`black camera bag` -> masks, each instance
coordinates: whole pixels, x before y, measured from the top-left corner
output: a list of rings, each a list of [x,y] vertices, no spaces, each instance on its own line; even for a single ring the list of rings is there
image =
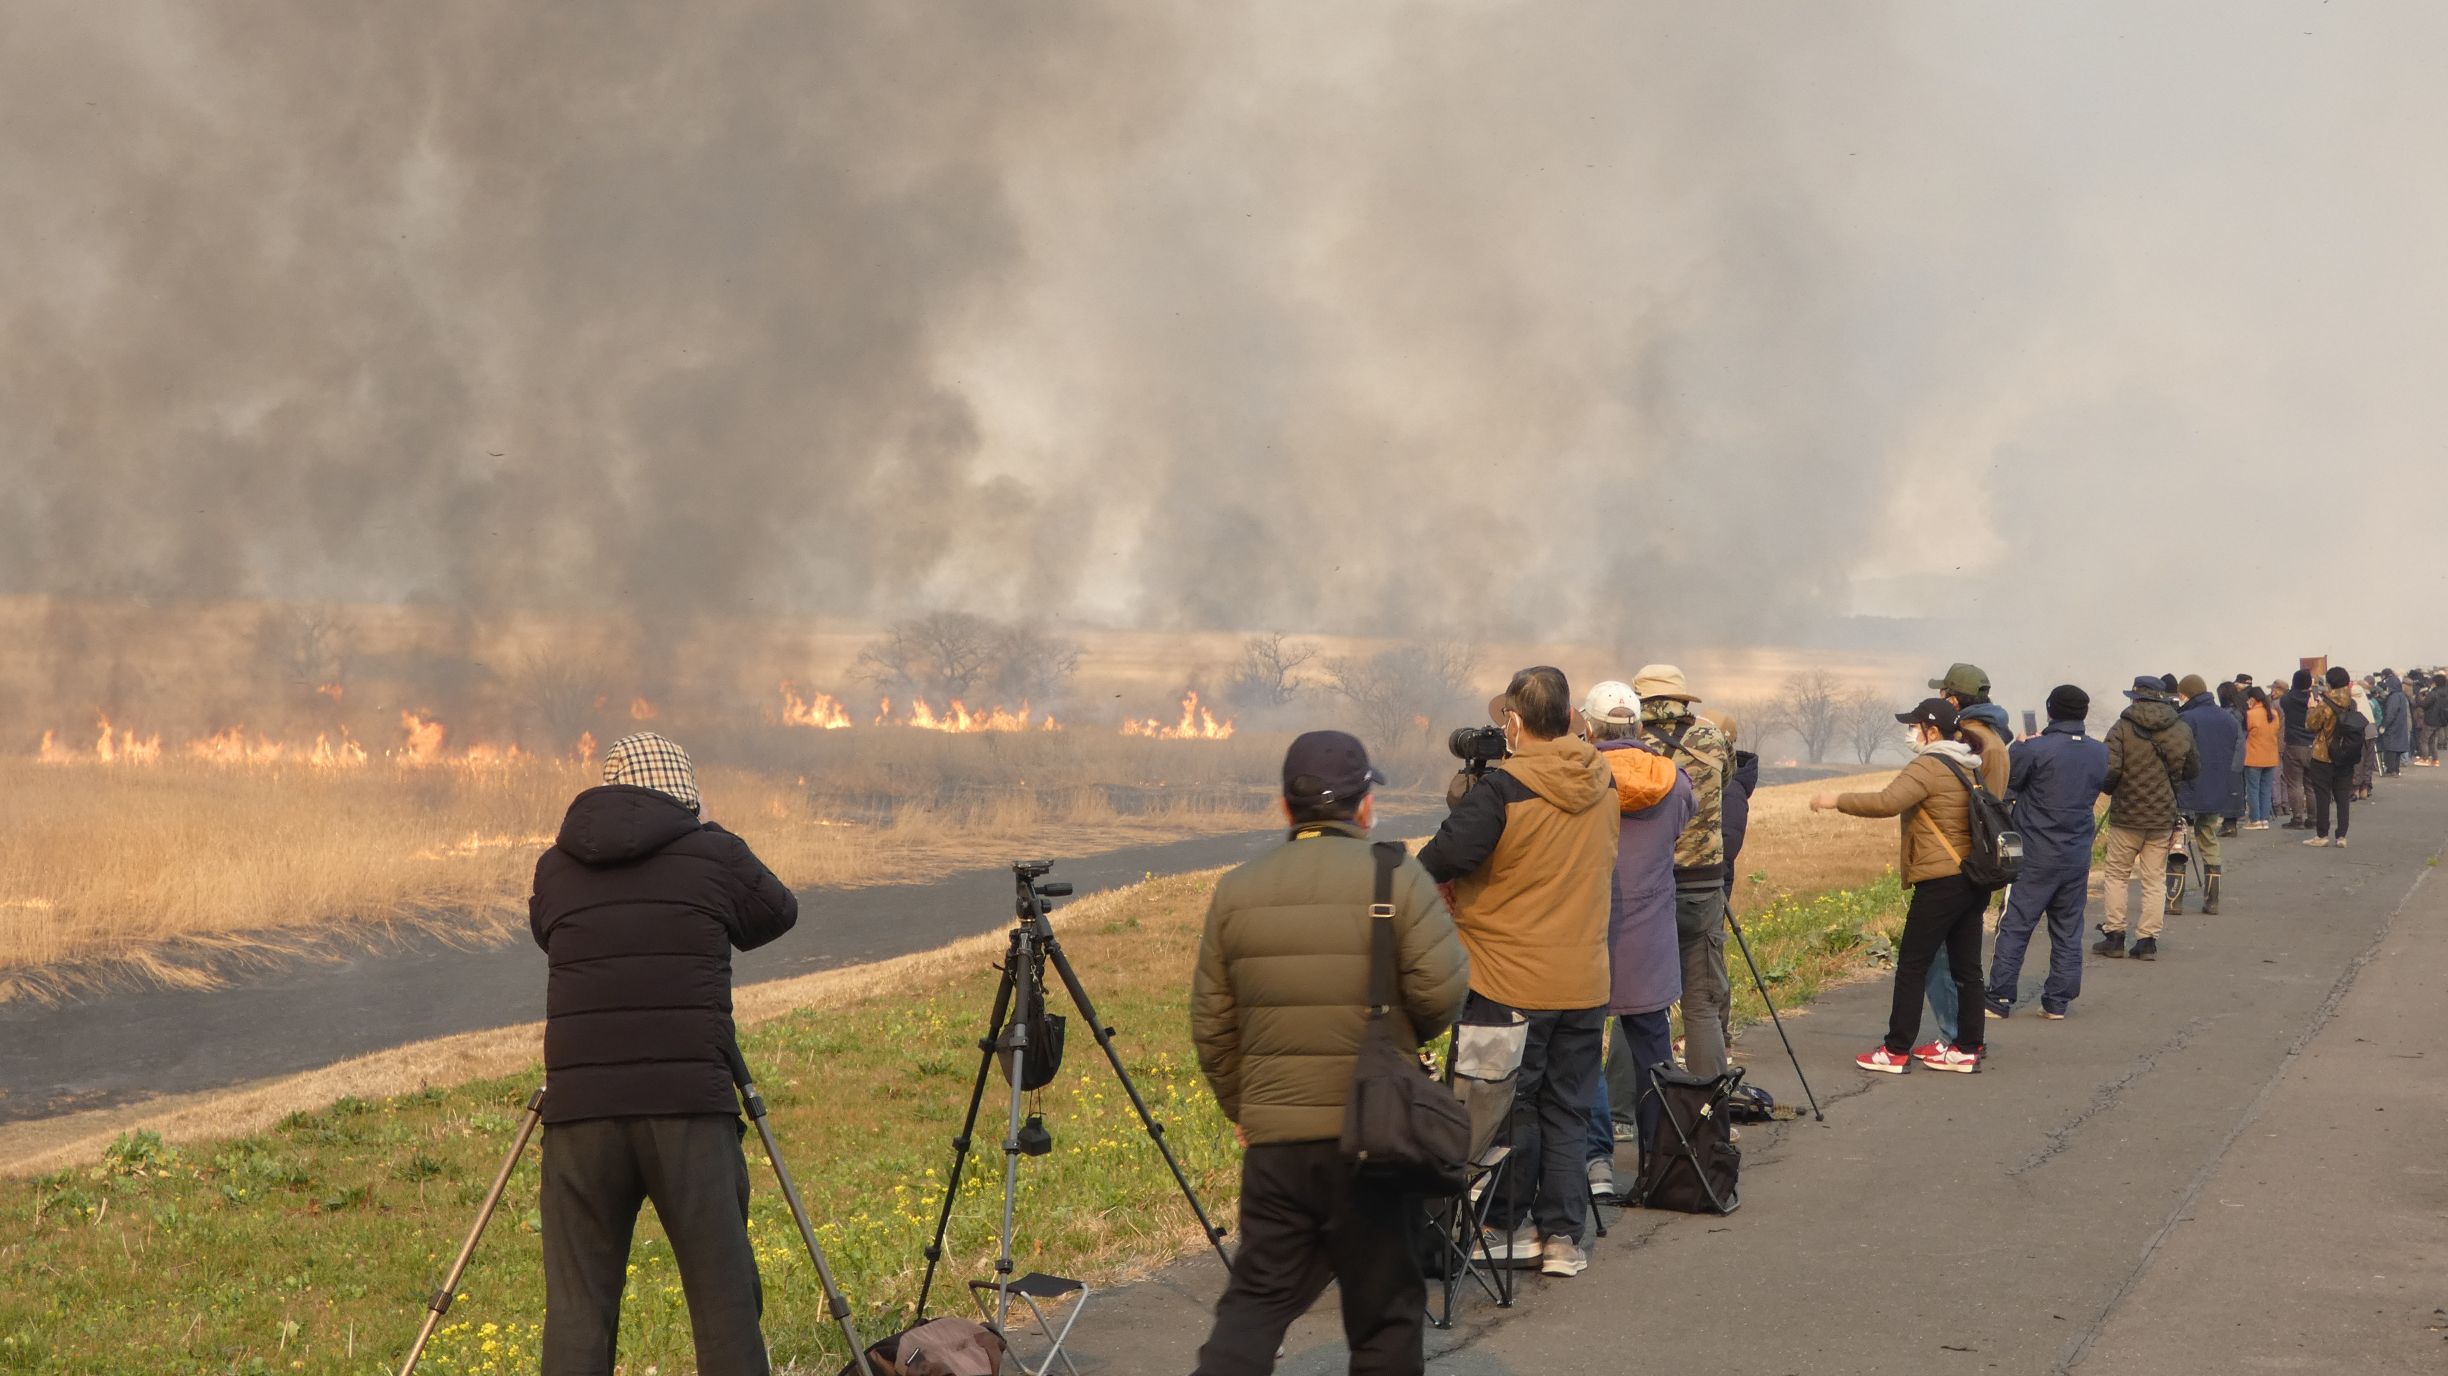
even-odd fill
[[[1372,846],[1376,867],[1371,917],[1372,943],[1368,1020],[1355,1062],[1340,1147],[1358,1175],[1405,1192],[1436,1198],[1459,1195],[1466,1186],[1470,1115],[1450,1089],[1430,1076],[1414,1049],[1398,1045],[1386,1018],[1397,996],[1392,882],[1405,853],[1401,843],[1381,842]]]

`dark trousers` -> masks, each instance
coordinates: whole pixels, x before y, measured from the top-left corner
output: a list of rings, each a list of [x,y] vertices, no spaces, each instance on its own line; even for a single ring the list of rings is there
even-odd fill
[[[1310,1308],[1331,1278],[1340,1288],[1342,1317],[1353,1376],[1411,1376],[1423,1372],[1426,1289],[1412,1244],[1424,1218],[1422,1200],[1358,1183],[1334,1140],[1255,1146],[1244,1152],[1240,1209],[1241,1239],[1210,1337],[1199,1353],[1195,1376],[1267,1376],[1289,1326]]]
[[[1635,1126],[1639,1150],[1645,1154],[1654,1144],[1659,1120],[1659,1102],[1648,1093],[1655,1082],[1655,1066],[1672,1061],[1672,1032],[1669,1012],[1663,1009],[1648,1013],[1620,1015],[1615,1021],[1612,1047],[1601,1082],[1602,1098],[1609,1110],[1593,1128],[1591,1159],[1613,1156],[1612,1123],[1627,1123]]]
[[[2330,835],[2330,814],[2333,801],[2336,814],[2336,836],[2346,837],[2358,760],[2327,763],[2315,760],[2307,765],[2316,834],[2322,838]]]
[[[1490,1224],[1509,1231],[1534,1216],[1541,1237],[1565,1237],[1580,1244],[1587,1223],[1588,1191],[1586,1142],[1591,1108],[1598,1092],[1607,1015],[1603,1007],[1578,1010],[1520,1010],[1527,1020],[1527,1035],[1506,1142],[1512,1147],[1500,1192],[1490,1209]],[[1465,1007],[1463,1022],[1502,1020],[1497,1005],[1474,992]]]
[[[2406,751],[2385,750],[2381,751],[2384,776],[2397,778],[2400,774]]]
[[[2050,949],[2049,974],[2040,996],[2043,1009],[2062,1014],[2080,992],[2089,869],[2085,868],[2044,872],[2026,870],[2013,884],[1996,936],[1988,984],[1989,1001],[2010,1009],[2015,1001],[2028,944],[2042,921],[2046,921]]]
[[[2312,806],[2307,780],[2309,773],[2317,766],[2311,759],[2311,745],[2288,742],[2282,746],[2280,772],[2280,790],[2282,801],[2292,820],[2300,822],[2306,818]]]
[[[544,1131],[541,1201],[547,1308],[542,1354],[543,1376],[610,1376],[614,1369],[618,1316],[634,1227],[642,1203],[651,1200],[670,1242],[689,1308],[699,1376],[768,1376],[770,1369],[761,1329],[761,1287],[746,1226],[749,1191],[740,1119],[727,1115],[604,1118],[547,1126]]]
[[[1923,881],[1914,887],[1899,948],[1886,1046],[1891,1053],[1908,1055],[1917,1041],[1926,980],[1937,951],[1943,946],[1954,974],[1961,1013],[1957,1044],[1968,1052],[1983,1048],[1985,1019],[1981,1014],[1981,925],[1990,895],[1958,875]]]

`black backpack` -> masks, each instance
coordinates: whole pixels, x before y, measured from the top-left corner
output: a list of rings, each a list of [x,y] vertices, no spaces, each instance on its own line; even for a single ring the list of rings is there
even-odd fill
[[[2365,749],[2370,729],[2369,719],[2352,705],[2336,709],[2330,736],[2330,759],[2332,763],[2351,762],[2359,759]]]
[[[1987,791],[1984,783],[1941,753],[1935,756],[1967,789],[1967,823],[1971,843],[1968,852],[1957,857],[1963,877],[1976,886],[1993,891],[2011,884],[2019,876],[2023,855],[2023,839],[2013,826],[2006,806]],[[1934,820],[1927,823],[1936,831]]]
[[[1641,1176],[1633,1200],[1641,1208],[1724,1215],[1739,1209],[1740,1148],[1730,1139],[1731,1099],[1741,1084],[1744,1069],[1734,1066],[1718,1076],[1703,1076],[1684,1071],[1667,1062],[1655,1066],[1646,1095],[1659,1099],[1659,1123],[1656,1142],[1643,1154]]]

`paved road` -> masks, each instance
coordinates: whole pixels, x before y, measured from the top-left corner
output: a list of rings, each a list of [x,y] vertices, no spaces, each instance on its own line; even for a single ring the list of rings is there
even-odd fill
[[[2448,1369],[2448,1033],[2448,887],[2429,872],[2448,839],[2448,776],[2421,770],[2357,813],[2354,849],[2308,850],[2282,830],[2233,839],[2225,915],[2173,919],[2158,963],[2092,961],[2073,1019],[2055,1024],[2027,1016],[1989,1025],[1994,1064],[1980,1076],[1866,1077],[1849,1064],[1884,1028],[1885,984],[1841,989],[1789,1025],[1828,1118],[1748,1131],[1743,1210],[1730,1219],[1626,1214],[1576,1280],[1530,1280],[1512,1312],[1469,1301],[1455,1332],[1431,1335],[1432,1371],[1468,1376],[1654,1371],[1965,1376],[1993,1373],[2441,1372]],[[1189,1371],[1221,1276],[1212,1260],[1097,1299],[1075,1335],[1083,1369],[1095,1373]],[[1305,1376],[1345,1369],[1331,1296],[1294,1330],[1282,1371]],[[1793,1073],[1771,1035],[1754,1032],[1743,1045],[1757,1079],[1793,1099]]]
[[[544,958],[522,932],[515,940],[472,947],[424,937],[389,948],[241,973],[220,990],[121,990],[50,1007],[26,1002],[0,1004],[0,1125],[169,1094],[210,1090],[310,1069],[412,1042],[542,1019]],[[954,873],[932,883],[803,893],[803,921],[783,940],[737,958],[740,983],[779,979],[932,949],[1000,926],[1012,917],[1013,889],[1007,868]],[[1238,863],[1273,843],[1279,832],[1268,830],[1129,848],[1077,859],[1059,858],[1054,877],[1073,882],[1081,894],[1133,884],[1149,873],[1175,873]],[[1426,834],[1436,820],[1416,814],[1388,818],[1389,834]]]

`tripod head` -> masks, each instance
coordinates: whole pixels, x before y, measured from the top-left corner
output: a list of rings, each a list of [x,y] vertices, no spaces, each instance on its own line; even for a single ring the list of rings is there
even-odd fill
[[[1043,880],[1054,866],[1050,860],[1012,862],[1011,868],[1016,884],[1015,918],[1022,923],[1040,922],[1052,911],[1053,900],[1070,897],[1075,892],[1071,883]]]

